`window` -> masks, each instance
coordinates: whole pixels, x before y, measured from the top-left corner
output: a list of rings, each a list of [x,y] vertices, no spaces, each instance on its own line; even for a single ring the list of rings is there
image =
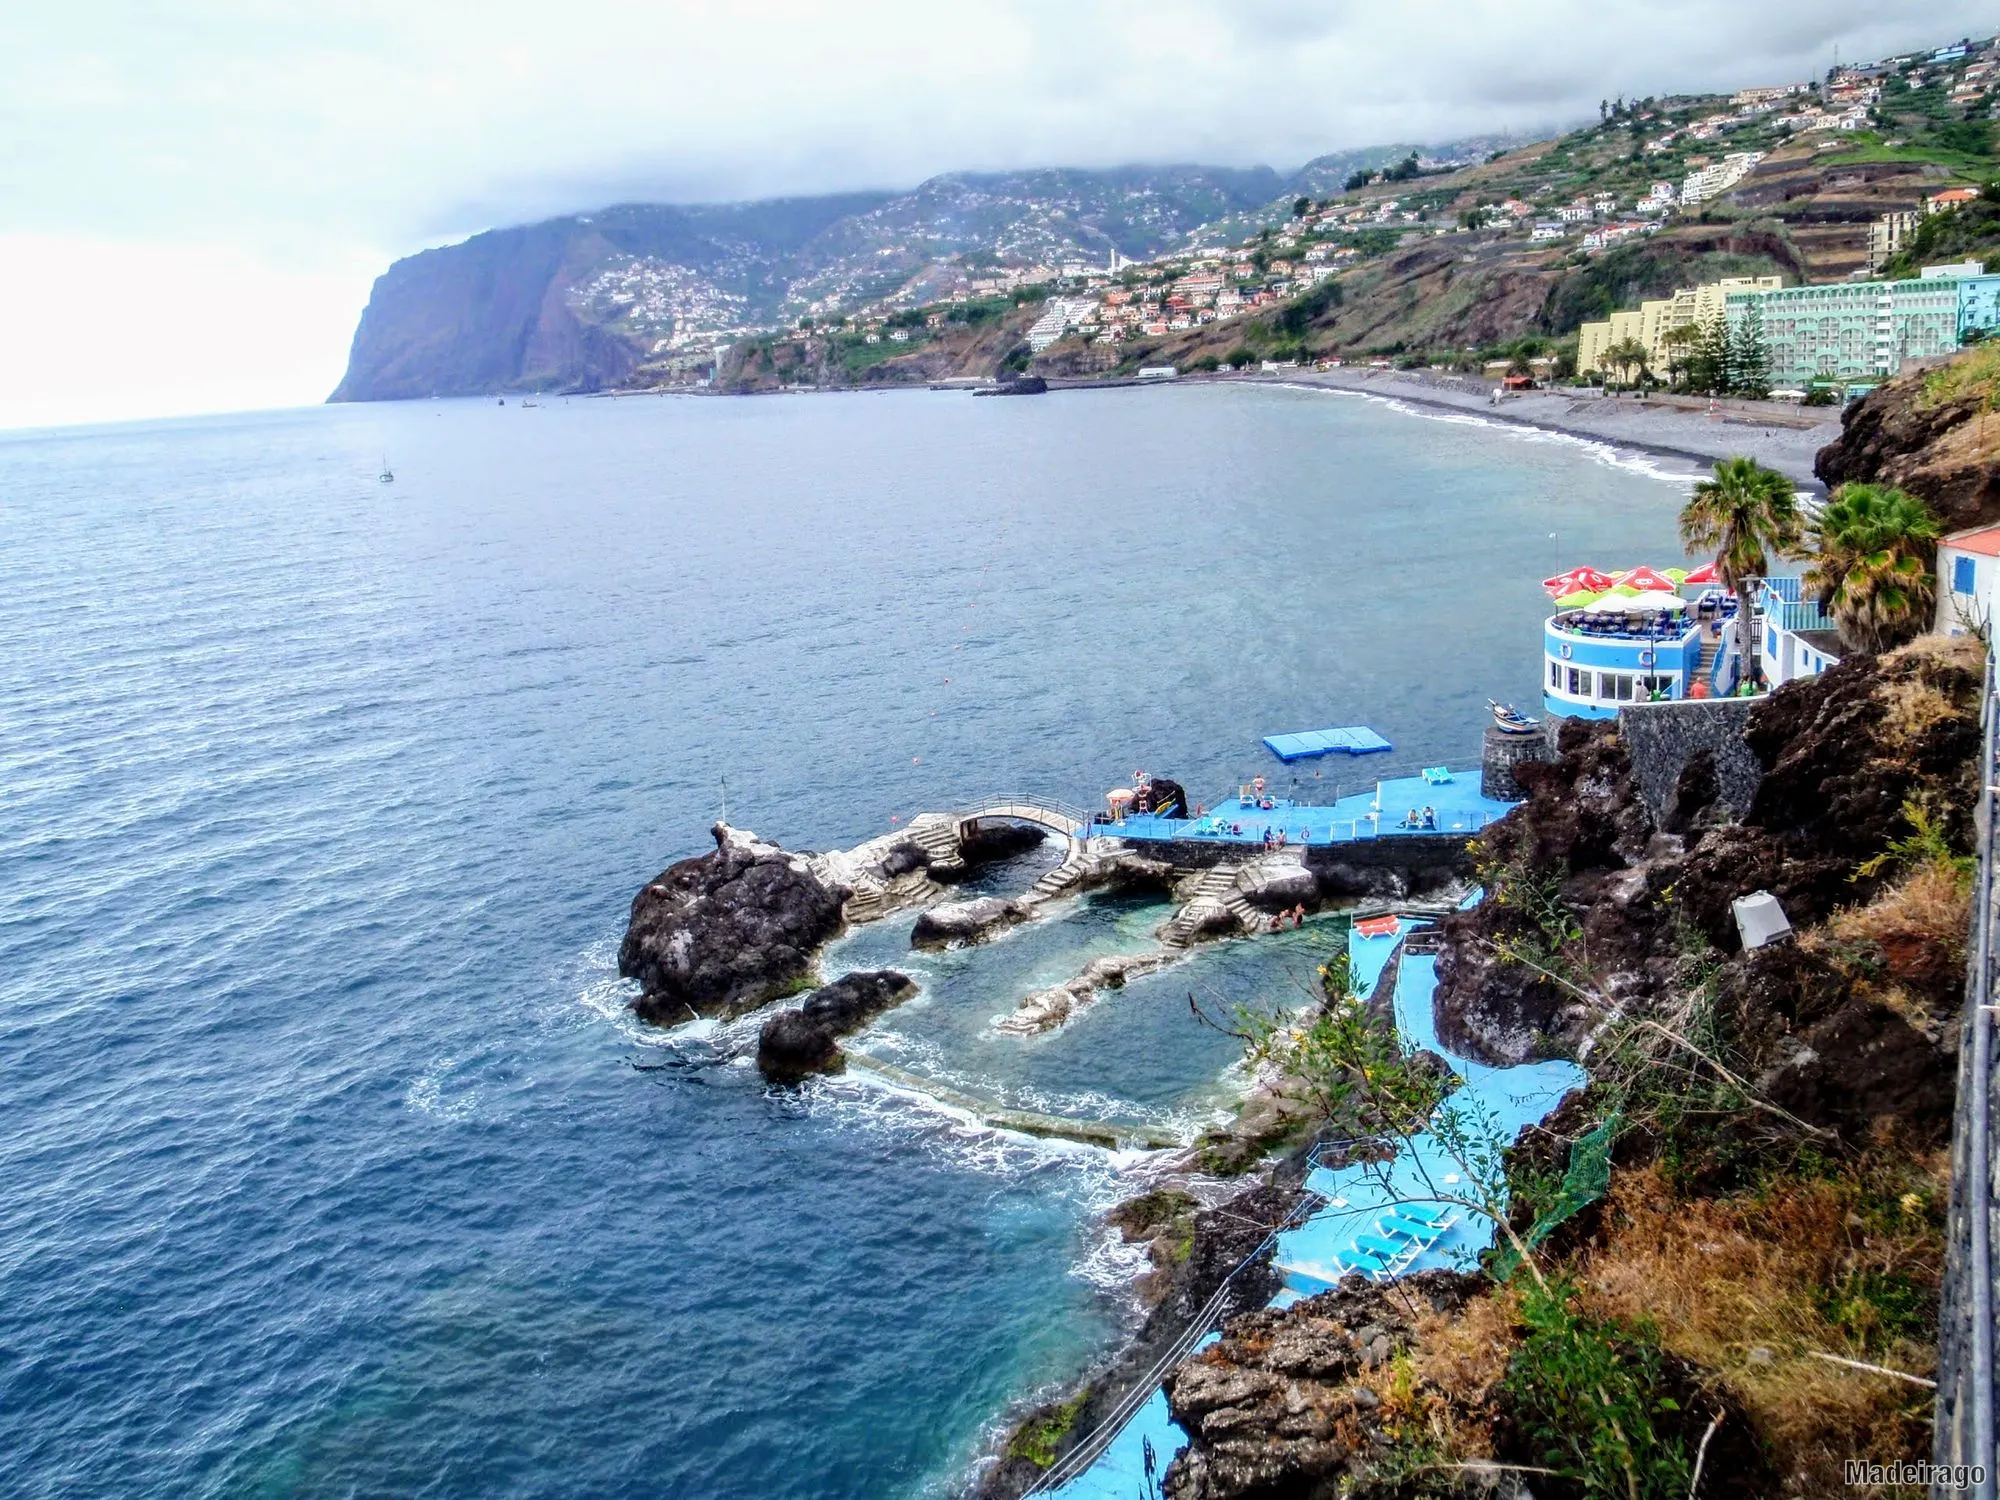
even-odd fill
[[[1573,696],[1584,697],[1589,695],[1589,674],[1572,666],[1568,671],[1568,680],[1567,691]]]
[[[1975,562],[1971,556],[1961,556],[1953,560],[1952,591],[1958,594],[1972,595],[1975,591]]]
[[[1549,664],[1549,683],[1552,688],[1560,690],[1562,683],[1562,667],[1558,662],[1552,661]]]
[[[1598,698],[1605,701],[1633,701],[1633,679],[1630,674],[1602,672],[1598,674]]]

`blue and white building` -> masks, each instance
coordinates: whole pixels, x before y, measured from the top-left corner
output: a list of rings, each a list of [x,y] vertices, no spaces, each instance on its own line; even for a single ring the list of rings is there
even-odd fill
[[[1818,675],[1840,661],[1840,642],[1833,620],[1820,607],[1817,600],[1803,597],[1799,577],[1765,578],[1758,587],[1755,642],[1764,679],[1773,688],[1798,678]]]
[[[1692,612],[1656,612],[1627,618],[1573,608],[1547,618],[1544,633],[1543,706],[1548,714],[1585,718],[1610,718],[1630,703],[1688,697],[1705,662],[1704,643],[1713,632]]]

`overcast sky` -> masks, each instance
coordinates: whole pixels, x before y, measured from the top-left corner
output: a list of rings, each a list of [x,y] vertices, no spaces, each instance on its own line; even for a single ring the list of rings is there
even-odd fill
[[[0,11],[0,427],[307,403],[334,386],[371,281],[393,258],[491,226],[623,199],[715,200],[860,187],[903,187],[947,169],[1176,161],[1291,167],[1328,150],[1578,122],[1604,97],[1734,87],[1815,76],[1830,65],[1995,30],[2000,1],[1802,0],[1035,0],[705,4],[689,0],[330,0],[286,6],[281,0],[19,0]]]

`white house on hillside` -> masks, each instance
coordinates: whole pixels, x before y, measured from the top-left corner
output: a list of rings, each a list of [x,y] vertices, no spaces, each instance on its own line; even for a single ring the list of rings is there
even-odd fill
[[[2000,524],[1948,534],[1938,547],[1935,631],[1957,636],[1987,629],[1994,617],[1995,586],[2000,580]]]

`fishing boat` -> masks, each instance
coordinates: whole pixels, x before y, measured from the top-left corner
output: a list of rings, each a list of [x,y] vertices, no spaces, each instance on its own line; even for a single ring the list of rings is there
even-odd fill
[[[1493,715],[1497,726],[1505,734],[1528,734],[1538,732],[1541,721],[1522,714],[1511,705],[1489,700],[1489,708]]]

